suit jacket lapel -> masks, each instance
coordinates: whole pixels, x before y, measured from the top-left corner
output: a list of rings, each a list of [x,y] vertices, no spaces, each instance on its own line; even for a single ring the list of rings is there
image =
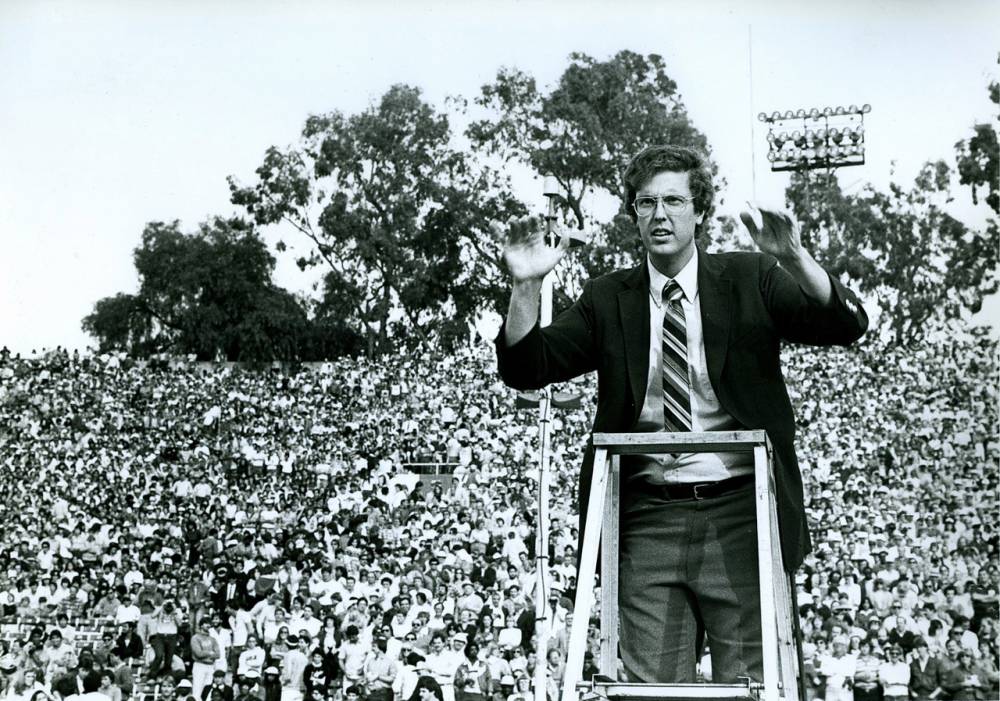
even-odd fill
[[[726,266],[720,259],[699,249],[698,281],[704,344],[709,376],[712,386],[718,397],[722,371],[724,367],[731,323],[730,322],[732,282],[726,275]]]
[[[645,396],[649,365],[649,305],[648,276],[645,259],[625,278],[626,289],[618,293],[618,302],[621,325],[625,347],[626,365],[632,396],[635,402],[634,414],[629,420],[628,427],[632,426],[640,413]]]

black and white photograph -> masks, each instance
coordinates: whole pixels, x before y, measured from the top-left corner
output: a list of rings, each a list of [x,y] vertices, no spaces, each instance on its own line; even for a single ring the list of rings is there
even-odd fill
[[[0,687],[0,701],[973,701],[1000,698],[1000,138],[1000,4],[984,1],[668,0],[371,0],[0,0]]]

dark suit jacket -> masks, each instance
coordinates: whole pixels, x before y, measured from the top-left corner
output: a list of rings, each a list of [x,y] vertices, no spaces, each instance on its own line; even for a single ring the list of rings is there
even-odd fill
[[[233,574],[229,579],[218,582],[210,592],[210,598],[217,613],[225,619],[227,606],[233,605],[237,608],[249,610],[250,606],[250,598],[248,594],[248,586],[249,578],[245,573]],[[232,597],[227,597],[230,582],[235,585]]]
[[[937,657],[930,657],[925,667],[922,670],[918,660],[912,660],[910,664],[910,673],[909,690],[915,698],[926,698],[936,689],[943,686],[944,676],[947,669]]]
[[[779,343],[785,341],[819,345],[847,345],[861,337],[869,322],[856,295],[832,277],[833,299],[827,306],[810,299],[772,256],[758,253],[705,254],[699,250],[698,284],[706,358],[711,384],[723,408],[748,430],[766,429],[774,448],[777,501],[784,563],[789,571],[796,569],[811,547],[804,511],[802,483],[794,450],[795,419],[779,365]],[[536,326],[522,341],[506,348],[502,331],[497,340],[499,371],[506,384],[520,390],[536,389],[596,370],[598,374],[598,405],[593,427],[594,432],[627,432],[633,429],[641,412],[648,372],[649,324],[648,273],[645,262],[629,270],[617,271],[587,282],[580,298],[543,330]],[[593,449],[588,445],[579,490],[582,529],[592,475]]]

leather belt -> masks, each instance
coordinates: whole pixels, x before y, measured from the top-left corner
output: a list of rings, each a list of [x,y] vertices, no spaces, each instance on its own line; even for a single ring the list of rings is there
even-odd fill
[[[754,483],[754,474],[747,474],[733,477],[713,482],[699,483],[688,483],[666,484],[662,485],[647,483],[643,488],[647,492],[671,501],[692,500],[703,500],[721,496],[738,491]]]

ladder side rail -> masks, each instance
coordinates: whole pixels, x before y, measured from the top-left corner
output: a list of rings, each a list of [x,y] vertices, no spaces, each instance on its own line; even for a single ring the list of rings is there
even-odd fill
[[[591,490],[589,495],[587,516],[584,529],[584,537],[580,555],[573,623],[571,628],[563,680],[562,701],[578,701],[577,684],[581,679],[584,657],[586,651],[590,617],[594,602],[594,575],[596,570],[602,518],[609,474],[607,467],[607,450],[599,447],[595,452]]]
[[[619,636],[618,586],[619,566],[619,506],[621,471],[619,455],[615,454],[611,456],[609,480],[604,509],[603,527],[601,535],[601,559],[602,563],[601,576],[601,644],[599,669],[601,674],[610,677],[616,677]]]
[[[782,695],[782,689],[779,683],[781,673],[779,658],[778,625],[776,605],[772,555],[774,550],[771,530],[772,522],[771,515],[772,491],[768,449],[765,444],[754,448],[756,522],[758,534],[758,559],[761,619],[764,698],[770,701],[778,701]]]
[[[802,637],[800,613],[795,593],[794,581],[792,573],[787,573],[790,596],[792,627],[792,631],[794,642],[796,678],[797,678],[797,689],[800,700],[804,701],[808,698],[805,685],[805,676],[803,672],[804,662],[802,651]]]
[[[799,654],[798,639],[795,633],[796,625],[793,618],[793,590],[790,586],[789,576],[784,568],[779,539],[772,537],[771,578],[775,585],[775,605],[777,610],[776,623],[777,627],[779,668],[783,694],[786,700],[794,700],[802,698],[800,694],[801,668],[799,664]],[[779,534],[774,482],[773,463],[769,459],[768,508],[772,534]]]

